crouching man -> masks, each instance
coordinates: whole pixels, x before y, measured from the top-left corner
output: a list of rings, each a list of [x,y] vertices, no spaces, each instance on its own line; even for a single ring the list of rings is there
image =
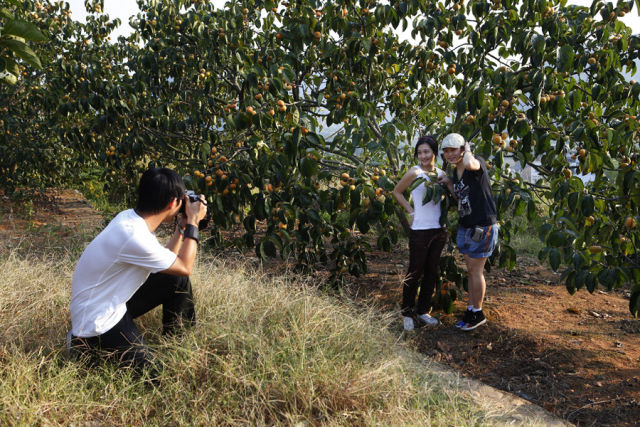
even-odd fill
[[[72,328],[67,337],[67,343],[74,351],[111,359],[123,365],[144,368],[153,365],[153,358],[133,320],[157,306],[162,305],[163,333],[170,334],[195,322],[194,304],[189,276],[193,268],[199,237],[197,223],[206,216],[206,205],[202,196],[199,201],[189,202],[181,177],[174,171],[164,168],[146,170],[140,179],[136,209],[121,211],[86,248],[80,258],[73,275],[70,308]],[[165,248],[160,244],[153,233],[161,223],[172,222],[179,212],[183,212],[182,218]]]

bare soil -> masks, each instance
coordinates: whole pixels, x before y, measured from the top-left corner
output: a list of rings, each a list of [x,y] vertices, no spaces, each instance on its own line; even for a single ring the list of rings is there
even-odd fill
[[[640,424],[640,319],[633,319],[628,311],[629,291],[602,292],[597,290],[593,295],[581,290],[571,297],[555,274],[532,257],[520,256],[514,271],[495,269],[486,274],[488,287],[484,310],[489,323],[471,332],[459,332],[453,326],[466,307],[465,301],[457,301],[454,314],[434,313],[441,321],[440,326],[419,328],[406,336],[408,345],[467,376],[531,401],[566,421],[580,425],[632,426]],[[34,209],[28,213],[13,207],[3,195],[0,213],[0,238],[4,245],[27,240],[33,246],[43,246],[42,240],[55,240],[60,245],[82,233],[91,232],[103,224],[103,219],[76,190],[49,190],[34,202]],[[386,312],[398,313],[402,280],[407,268],[408,252],[405,244],[400,244],[390,253],[374,251],[369,258],[369,272],[348,287],[348,294],[362,303],[373,304]],[[403,328],[398,314],[398,333]],[[275,270],[287,268],[273,265]]]
[[[640,319],[634,319],[628,311],[629,291],[593,292],[580,291],[571,296],[559,281],[559,276],[533,258],[520,256],[514,270],[493,269],[486,274],[487,292],[484,308],[488,323],[470,332],[459,331],[454,326],[466,308],[465,301],[457,301],[454,314],[431,313],[442,321],[438,327],[422,327],[407,335],[407,342],[416,349],[470,377],[533,402],[566,421],[579,425],[635,426],[640,424]],[[379,305],[383,309],[399,312],[402,277],[406,273],[408,250],[399,245],[392,253],[375,253],[370,257],[369,272],[356,286],[358,297]],[[402,328],[399,317],[398,329]]]
[[[79,236],[92,233],[104,223],[102,216],[96,212],[80,192],[70,189],[48,189],[43,192],[35,192],[27,198],[28,203],[13,203],[0,189],[0,236],[3,246],[19,246],[29,250],[47,248],[54,242],[58,245],[64,245],[71,241],[77,241]]]

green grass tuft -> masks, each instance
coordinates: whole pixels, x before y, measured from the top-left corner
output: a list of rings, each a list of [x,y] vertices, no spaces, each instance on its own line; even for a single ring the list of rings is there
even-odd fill
[[[390,319],[317,293],[315,285],[294,278],[271,279],[248,266],[229,263],[222,259],[200,259],[197,272],[192,278],[197,299],[198,325],[178,338],[162,339],[159,309],[136,320],[164,366],[159,382],[151,386],[122,369],[107,366],[92,368],[65,358],[62,347],[69,324],[68,306],[71,277],[76,258],[65,254],[48,258],[20,257],[13,250],[0,251],[0,266],[4,275],[0,289],[0,425],[56,424],[157,425],[288,425],[302,423],[318,425],[474,425],[492,423],[491,418],[472,401],[456,375],[445,373],[417,354],[403,348],[389,328]]]

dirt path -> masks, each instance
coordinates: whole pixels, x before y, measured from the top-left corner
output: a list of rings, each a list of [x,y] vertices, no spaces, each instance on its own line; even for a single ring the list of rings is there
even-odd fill
[[[100,214],[95,211],[81,193],[75,190],[67,189],[48,189],[43,193],[33,197],[25,207],[17,208],[10,202],[9,198],[0,193],[0,238],[4,245],[13,246],[19,245],[27,250],[31,248],[37,249],[49,247],[53,242],[58,245],[62,245],[78,239],[78,235],[91,233],[103,224],[103,219]]]
[[[536,410],[526,401],[539,405],[562,420],[581,425],[606,425],[627,426],[638,425],[640,418],[640,319],[632,319],[628,311],[628,295],[623,292],[606,293],[597,291],[592,295],[583,290],[571,297],[558,281],[559,276],[539,264],[535,259],[520,257],[514,271],[495,269],[487,275],[488,288],[485,309],[489,324],[469,333],[458,332],[453,325],[466,306],[458,301],[454,315],[434,313],[442,322],[438,327],[418,329],[407,336],[407,344],[430,358],[452,368],[463,375],[520,397],[494,392],[473,381],[469,382],[471,393],[487,406],[505,407],[505,423],[516,422]],[[81,195],[74,190],[48,190],[41,202],[35,203],[29,219],[25,219],[25,213],[12,210],[5,200],[0,215],[0,236],[4,242],[28,240],[31,245],[44,246],[43,240],[56,241],[58,246],[77,237],[79,233],[91,233],[104,222]],[[385,311],[398,312],[402,279],[405,273],[408,256],[406,245],[400,244],[392,253],[374,252],[369,259],[369,273],[358,279],[350,289],[352,297]],[[402,329],[398,315],[398,333]]]
[[[623,291],[608,293],[600,291],[590,294],[584,290],[570,296],[563,285],[558,283],[559,275],[540,265],[536,259],[521,257],[514,271],[495,269],[486,275],[488,286],[485,309],[488,324],[466,334],[452,327],[467,306],[458,301],[454,314],[431,313],[440,317],[442,324],[434,328],[422,327],[408,337],[409,344],[418,350],[468,376],[537,404],[564,420],[580,425],[606,425],[627,426],[638,425],[640,418],[640,319],[633,319],[628,312],[628,293]],[[386,310],[399,311],[401,278],[406,271],[407,250],[399,247],[392,254],[376,253],[371,258],[369,273],[356,288],[360,298],[379,305]]]

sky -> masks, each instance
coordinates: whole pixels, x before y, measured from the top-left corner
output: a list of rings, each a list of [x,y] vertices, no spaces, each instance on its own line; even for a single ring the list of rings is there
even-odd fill
[[[121,22],[121,26],[117,28],[111,36],[112,40],[117,40],[118,36],[123,35],[127,35],[133,30],[129,25],[129,18],[139,12],[136,0],[104,0],[104,12],[112,18],[120,18]],[[87,15],[84,4],[84,0],[67,0],[70,5],[73,20],[84,21]],[[224,6],[225,0],[215,0],[209,1],[218,7]]]
[[[104,8],[106,13],[113,18],[120,18],[122,23],[112,36],[112,40],[116,40],[119,35],[128,35],[132,30],[129,24],[129,18],[134,15],[139,11],[136,0],[104,0]],[[634,34],[640,33],[640,16],[637,7],[620,20],[631,28]],[[84,0],[66,0],[69,2],[73,19],[84,21],[87,14],[84,5]],[[569,0],[567,4],[573,4],[589,6],[592,0]],[[213,0],[210,2],[219,7],[224,6],[225,0]],[[401,38],[409,37],[410,30],[408,30]]]

